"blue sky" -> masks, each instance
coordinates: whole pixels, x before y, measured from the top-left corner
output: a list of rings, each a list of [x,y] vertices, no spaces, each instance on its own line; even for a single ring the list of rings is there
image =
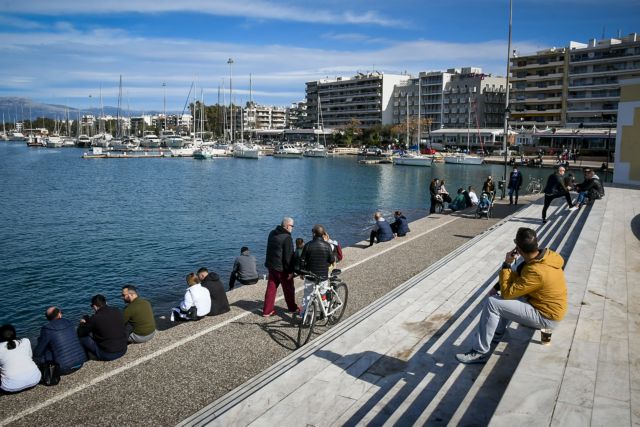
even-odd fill
[[[305,81],[375,70],[390,73],[442,70],[453,67],[476,66],[496,75],[505,75],[508,13],[508,0],[445,1],[425,0],[347,0],[299,1],[289,0],[206,1],[194,0],[0,0],[0,96],[23,96],[44,102],[66,104],[82,108],[96,104],[101,86],[104,105],[116,105],[119,75],[123,76],[125,100],[133,109],[163,109],[162,82],[166,83],[167,110],[182,110],[192,81],[204,90],[205,103],[216,103],[218,87],[229,83],[228,57],[234,58],[233,73],[234,101],[241,104],[249,99],[249,74],[253,74],[253,99],[262,104],[286,105],[304,98]],[[640,31],[640,0],[514,0],[513,47],[523,54],[554,46],[566,46],[570,40],[585,42],[591,38],[611,37]]]

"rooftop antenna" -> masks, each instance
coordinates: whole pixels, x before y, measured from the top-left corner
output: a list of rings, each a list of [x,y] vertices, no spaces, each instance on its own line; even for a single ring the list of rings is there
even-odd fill
[[[252,75],[250,72],[249,77],[249,104],[252,104]]]

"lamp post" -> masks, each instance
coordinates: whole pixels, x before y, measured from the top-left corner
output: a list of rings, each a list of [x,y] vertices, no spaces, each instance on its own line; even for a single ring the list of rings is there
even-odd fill
[[[606,163],[605,178],[604,177],[606,183],[606,181],[608,176],[609,166],[609,162],[611,158],[611,130],[613,126],[614,123],[613,116],[610,115],[607,120],[608,124],[608,133],[606,145],[607,157]]]
[[[509,98],[510,90],[509,86],[510,78],[511,41],[512,37],[512,0],[509,0],[509,15],[508,38],[507,60],[506,81],[505,117],[504,120],[503,148],[504,160],[504,173],[502,183],[502,190],[501,199],[505,199],[507,173],[507,165],[508,159],[507,150],[508,122],[510,114],[510,102]]]

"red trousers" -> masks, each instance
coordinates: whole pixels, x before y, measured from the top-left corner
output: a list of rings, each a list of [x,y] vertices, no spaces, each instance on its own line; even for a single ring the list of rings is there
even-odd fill
[[[278,286],[282,285],[284,295],[288,310],[291,312],[295,312],[298,307],[295,300],[295,290],[293,278],[288,279],[289,273],[279,272],[275,270],[269,269],[269,273],[267,286],[264,301],[263,314],[267,315],[271,313],[274,309],[275,300]]]

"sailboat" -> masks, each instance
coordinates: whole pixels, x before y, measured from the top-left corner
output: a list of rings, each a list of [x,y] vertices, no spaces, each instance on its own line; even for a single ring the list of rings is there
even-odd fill
[[[322,116],[321,111],[321,104],[320,95],[318,92],[318,98],[317,119],[318,121],[316,130],[313,131],[316,133],[316,143],[305,150],[303,154],[306,157],[327,158],[326,139],[324,144],[320,144],[320,134],[322,134],[324,140],[324,132]]]
[[[467,137],[467,148],[466,153],[459,152],[445,155],[444,158],[445,163],[452,164],[477,165],[481,165],[484,161],[484,158],[480,156],[470,154],[470,135],[471,113],[471,98],[469,98],[468,116]]]
[[[433,162],[433,157],[421,154],[420,151],[420,144],[421,134],[420,130],[421,106],[421,90],[420,79],[419,77],[418,89],[419,87],[418,118],[418,149],[415,151],[408,151],[397,156],[394,156],[392,160],[394,165],[430,167]],[[407,146],[409,146],[409,96],[407,93],[407,109],[406,113],[407,127]]]
[[[121,151],[127,151],[136,149],[139,146],[133,140],[123,135],[123,130],[121,113],[122,109],[122,77],[120,74],[119,84],[119,88],[117,106],[116,131],[116,138],[111,140],[110,145],[114,150]]]

